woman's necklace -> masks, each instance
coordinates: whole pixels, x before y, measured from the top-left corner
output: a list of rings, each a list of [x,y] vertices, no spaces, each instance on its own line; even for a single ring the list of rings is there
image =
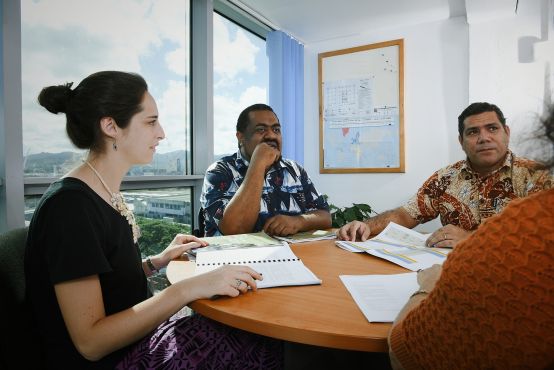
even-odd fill
[[[133,213],[128,207],[121,193],[116,193],[112,192],[106,183],[97,170],[93,167],[91,163],[87,161],[84,161],[96,175],[104,187],[110,195],[110,200],[113,206],[128,222],[132,229],[133,239],[134,243],[137,243],[138,239],[141,235],[140,229],[136,221]]]

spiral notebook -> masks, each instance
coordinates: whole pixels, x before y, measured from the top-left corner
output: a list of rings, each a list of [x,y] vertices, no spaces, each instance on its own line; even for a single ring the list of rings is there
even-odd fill
[[[257,282],[257,288],[265,288],[281,286],[315,285],[321,284],[321,280],[314,275],[292,251],[289,246],[284,243],[283,245],[263,246],[250,248],[238,249],[209,250],[205,251],[198,249],[196,257],[196,275],[214,270],[219,267],[226,265],[245,265],[250,267],[263,275],[263,280]]]

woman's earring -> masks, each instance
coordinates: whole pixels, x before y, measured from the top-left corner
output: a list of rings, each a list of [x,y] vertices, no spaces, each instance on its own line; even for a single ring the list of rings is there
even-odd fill
[[[114,151],[117,151],[118,150],[117,146],[116,141],[115,139],[112,145]]]

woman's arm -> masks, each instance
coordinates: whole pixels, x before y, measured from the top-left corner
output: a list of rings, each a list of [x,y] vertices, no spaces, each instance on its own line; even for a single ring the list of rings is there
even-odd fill
[[[262,280],[262,276],[250,268],[243,266],[226,266],[226,267],[173,284],[154,296],[128,309],[106,317],[101,287],[98,274],[60,283],[54,286],[56,295],[66,327],[77,350],[88,360],[95,361],[114,351],[142,338],[184,306],[197,299],[208,298],[217,295],[237,296],[242,292],[246,292],[248,288],[256,289],[255,279]],[[157,269],[164,267],[172,260],[192,248],[207,246],[206,242],[189,235],[178,234],[164,251],[151,259]],[[246,282],[237,289],[236,284],[237,279]],[[148,269],[147,274],[152,274],[144,262],[143,268]]]
[[[406,304],[399,313],[394,322],[390,332],[389,333],[389,355],[393,369],[398,370],[402,370],[403,366],[399,361],[396,356],[390,342],[390,334],[399,323],[414,309],[424,300],[434,287],[440,277],[442,270],[442,265],[433,265],[432,267],[418,272],[417,278],[420,288],[411,296]]]
[[[186,251],[197,248],[208,246],[207,242],[191,235],[181,234],[177,234],[173,240],[164,251],[157,255],[148,257],[156,270],[160,270],[168,265],[170,261],[183,255]],[[142,261],[142,266],[143,270],[147,276],[151,276],[154,272],[145,260]]]
[[[187,279],[170,286],[154,296],[128,309],[109,316],[105,315],[102,293],[98,276],[94,275],[54,285],[57,298],[66,327],[77,350],[88,360],[96,361],[116,350],[132,343],[142,338],[184,306],[197,299],[208,298],[217,295],[237,296],[242,292],[246,292],[249,286],[255,291],[256,287],[255,279],[262,280],[262,276],[247,266],[226,266],[217,270]],[[237,289],[236,284],[237,279],[246,282]]]

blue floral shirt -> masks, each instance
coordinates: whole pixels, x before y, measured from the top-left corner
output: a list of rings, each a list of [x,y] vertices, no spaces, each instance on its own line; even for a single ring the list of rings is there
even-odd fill
[[[324,210],[329,211],[329,207],[323,196],[318,193],[304,168],[292,160],[282,159],[272,166],[266,174],[260,201],[260,212],[254,228],[253,232],[261,231],[266,221],[277,214],[290,215],[297,215],[317,210]],[[226,206],[238,190],[244,179],[248,168],[249,162],[238,152],[232,155],[224,157],[210,166],[207,171],[204,180],[203,189],[200,200],[205,212],[205,236],[222,235],[218,226]]]

